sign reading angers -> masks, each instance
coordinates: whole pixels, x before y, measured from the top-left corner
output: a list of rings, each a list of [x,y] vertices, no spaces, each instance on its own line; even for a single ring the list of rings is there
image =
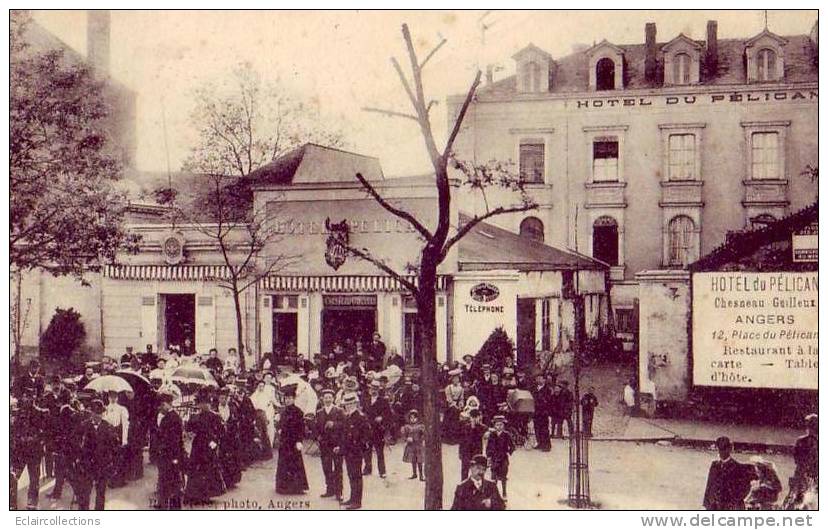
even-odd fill
[[[798,273],[705,272],[693,274],[692,316],[693,382],[698,386],[792,389],[816,390],[818,382],[818,272]]]

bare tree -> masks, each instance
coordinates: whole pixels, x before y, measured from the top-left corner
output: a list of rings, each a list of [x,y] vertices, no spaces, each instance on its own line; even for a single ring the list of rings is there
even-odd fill
[[[178,189],[175,182],[171,182],[172,187],[155,190],[156,200],[172,205],[173,220],[187,222],[217,246],[228,271],[228,277],[217,279],[218,284],[232,292],[236,315],[237,343],[242,370],[245,362],[243,323],[240,294],[263,278],[295,262],[298,257],[284,254],[261,256],[261,250],[277,248],[279,239],[272,209],[255,208],[247,175],[304,143],[313,142],[335,147],[342,146],[342,133],[322,121],[317,112],[276,84],[263,82],[257,72],[246,62],[235,67],[228,85],[206,84],[197,90],[191,120],[198,130],[198,138],[183,166],[185,172],[195,175],[204,182],[191,190]]]
[[[417,283],[411,281],[407,275],[395,269],[369,249],[348,246],[349,253],[373,264],[382,271],[394,278],[410,292],[417,304],[417,331],[419,338],[423,385],[425,392],[424,404],[426,489],[423,507],[428,510],[442,509],[443,482],[438,395],[438,378],[436,350],[436,317],[435,300],[437,289],[437,268],[446,258],[450,250],[479,223],[495,216],[535,209],[536,205],[524,191],[521,180],[512,172],[509,164],[494,161],[480,165],[455,159],[452,149],[480,82],[481,72],[477,72],[442,149],[436,145],[429,114],[435,102],[425,97],[422,76],[424,67],[444,43],[444,39],[420,61],[414,47],[409,28],[404,23],[402,33],[408,53],[411,75],[410,81],[396,58],[390,59],[411,104],[412,113],[372,108],[366,110],[413,121],[419,126],[434,172],[434,181],[437,191],[436,207],[438,214],[436,227],[432,228],[403,208],[393,204],[384,198],[362,174],[355,175],[368,194],[387,211],[410,224],[423,242],[419,255],[419,263],[413,267],[417,274]],[[486,199],[486,209],[484,213],[470,217],[456,227],[452,226],[450,211],[454,183],[449,174],[450,167],[458,172],[461,186],[465,185],[482,192],[484,197],[486,188],[499,187],[515,191],[518,198],[514,204],[492,206]]]

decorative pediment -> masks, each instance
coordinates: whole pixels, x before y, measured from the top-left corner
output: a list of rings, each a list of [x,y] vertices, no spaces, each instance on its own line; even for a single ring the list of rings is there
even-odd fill
[[[698,52],[703,48],[701,44],[681,33],[679,35],[661,47],[661,51],[665,53],[672,53],[682,51],[689,51],[694,50]]]
[[[764,45],[770,45],[775,47],[780,46],[785,46],[788,42],[786,39],[769,31],[768,29],[764,29],[762,32],[745,42],[746,48],[755,47],[760,47]]]
[[[599,43],[586,50],[585,54],[590,57],[605,55],[624,55],[624,50],[605,39]]]
[[[551,61],[552,56],[531,42],[512,56],[514,60],[519,62],[523,60],[541,59]]]

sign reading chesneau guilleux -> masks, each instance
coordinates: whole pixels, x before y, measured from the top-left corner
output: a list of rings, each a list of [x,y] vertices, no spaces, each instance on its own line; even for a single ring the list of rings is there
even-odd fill
[[[693,382],[698,386],[792,389],[817,389],[818,379],[818,272],[757,273],[753,272],[705,272],[693,274],[692,322]]]

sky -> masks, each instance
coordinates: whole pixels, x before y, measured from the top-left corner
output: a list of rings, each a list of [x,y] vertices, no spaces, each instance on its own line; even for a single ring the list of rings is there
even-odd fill
[[[656,22],[659,42],[666,42],[682,32],[692,38],[705,39],[707,20],[717,20],[719,38],[747,38],[760,32],[765,26],[764,11],[696,11],[391,11],[236,11],[114,11],[111,16],[111,75],[137,92],[138,169],[157,171],[167,170],[167,149],[172,171],[178,170],[196,136],[189,122],[194,90],[205,83],[222,81],[239,62],[250,62],[265,80],[276,81],[317,109],[320,118],[344,129],[346,144],[351,150],[380,158],[386,176],[419,174],[429,170],[429,163],[416,122],[365,112],[363,107],[377,107],[409,112],[409,105],[389,58],[395,55],[405,66],[407,57],[400,31],[401,23],[408,23],[421,58],[443,38],[448,40],[427,65],[424,81],[427,96],[438,101],[432,122],[438,139],[446,138],[445,97],[467,91],[478,65],[496,64],[495,80],[515,73],[511,55],[531,42],[557,57],[570,53],[574,45],[598,42],[605,38],[616,44],[643,43],[645,22]],[[84,11],[34,11],[35,20],[80,53],[86,54],[86,15]],[[782,35],[807,34],[818,17],[816,11],[768,11],[768,29]],[[163,135],[166,120],[167,142]]]

